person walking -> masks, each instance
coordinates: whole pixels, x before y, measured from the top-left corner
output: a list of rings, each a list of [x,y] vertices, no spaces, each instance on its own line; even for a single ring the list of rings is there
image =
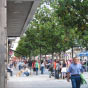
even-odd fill
[[[83,73],[83,69],[82,66],[79,61],[79,58],[75,57],[74,56],[72,64],[69,66],[67,73],[67,82],[68,80],[68,83],[71,76],[72,88],[80,88],[81,80],[80,74]]]
[[[56,63],[56,77],[54,78],[59,79],[60,69],[60,64],[58,60]]]
[[[56,61],[55,59],[53,65],[54,63],[54,73],[55,79],[57,75],[56,72],[57,74],[56,69]]]
[[[44,68],[45,66],[43,61],[41,61],[41,68],[40,68],[41,70],[41,74],[44,74]]]
[[[61,71],[62,75],[62,79],[65,79],[66,77],[67,68],[65,60],[63,60],[62,69]]]
[[[13,66],[10,65],[12,64],[8,64],[7,67],[7,72],[11,73],[10,74],[10,76],[13,76]]]
[[[35,74],[36,70],[35,65],[36,62],[35,59],[32,63],[33,74]]]
[[[28,62],[28,66],[30,70],[30,74],[31,74],[32,64],[32,60],[29,59]]]
[[[53,70],[54,72],[53,67],[53,63],[52,61],[49,65],[49,78],[51,78],[51,76],[54,76]]]
[[[38,75],[38,72],[39,64],[37,60],[35,63],[36,75]]]

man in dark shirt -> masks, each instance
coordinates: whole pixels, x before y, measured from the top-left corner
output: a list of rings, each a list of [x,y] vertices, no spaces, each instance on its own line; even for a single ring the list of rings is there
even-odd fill
[[[30,70],[31,73],[32,65],[32,60],[29,59],[28,62],[28,66]]]

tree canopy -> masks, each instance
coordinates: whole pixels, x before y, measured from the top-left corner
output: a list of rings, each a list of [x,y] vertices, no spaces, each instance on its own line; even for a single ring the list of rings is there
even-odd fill
[[[56,53],[61,54],[59,53],[64,52],[70,48],[77,45],[77,44],[84,47],[88,47],[87,38],[88,40],[88,30],[87,32],[88,22],[87,24],[88,18],[88,0],[46,0],[48,1],[42,0],[41,4],[38,8],[34,16],[33,20],[32,20],[28,29],[25,34],[25,36],[23,36],[19,42],[18,46],[16,50],[16,51],[20,52],[25,56],[29,57],[34,56],[41,54],[51,54]],[[20,55],[16,54],[14,55],[18,56]]]

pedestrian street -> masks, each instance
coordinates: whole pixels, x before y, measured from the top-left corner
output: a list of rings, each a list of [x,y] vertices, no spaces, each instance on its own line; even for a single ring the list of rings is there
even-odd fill
[[[71,88],[71,83],[66,81],[67,80],[59,79],[55,79],[54,77],[50,78],[49,77],[47,74],[45,75],[37,75],[39,76],[34,75],[27,77],[16,77],[14,76],[9,78],[7,88]],[[88,74],[85,74],[86,79],[88,80],[87,76]],[[85,85],[84,87],[80,87],[82,88],[86,88]]]

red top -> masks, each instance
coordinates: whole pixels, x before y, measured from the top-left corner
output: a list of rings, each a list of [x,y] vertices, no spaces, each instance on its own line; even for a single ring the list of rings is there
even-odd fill
[[[54,62],[54,69],[56,69],[56,62]]]

